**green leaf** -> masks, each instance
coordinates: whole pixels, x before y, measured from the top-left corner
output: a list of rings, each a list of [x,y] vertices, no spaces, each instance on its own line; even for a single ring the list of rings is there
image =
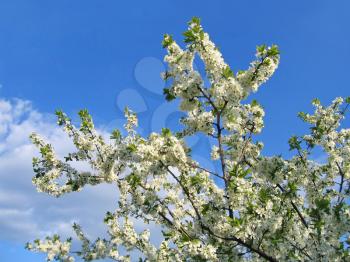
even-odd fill
[[[78,191],[79,189],[79,185],[76,183],[74,183],[72,189],[72,191]]]
[[[303,112],[299,112],[298,115],[298,117],[304,121],[306,121],[307,114]]]
[[[116,140],[120,140],[121,136],[121,134],[120,130],[116,129],[114,130],[113,130],[111,135],[110,138]]]
[[[350,96],[345,98],[345,102],[348,104],[350,104]]]
[[[63,112],[64,111],[58,110],[56,110],[55,113],[57,117],[57,124],[60,126],[64,125],[67,120],[69,120]]]
[[[93,127],[92,119],[87,109],[83,109],[78,112],[79,118],[80,116],[82,123],[81,121],[81,126],[80,130],[82,131],[86,131],[88,129],[92,129]]]
[[[261,202],[265,203],[270,199],[270,195],[268,190],[263,188],[259,191],[259,198]]]
[[[184,42],[187,43],[195,42],[196,38],[196,37],[192,30],[187,30],[189,31],[185,31],[183,34],[183,36],[185,36]]]
[[[170,89],[166,88],[163,89],[163,94],[165,95],[165,99],[168,101],[172,101],[172,100],[176,99],[176,97]]]
[[[162,135],[162,136],[166,137],[170,137],[171,135],[171,130],[168,128],[162,128],[162,133],[161,131]]]
[[[208,212],[210,208],[210,204],[208,203],[203,205],[202,206],[202,214],[204,214],[204,215]]]
[[[338,220],[341,220],[341,214],[343,211],[344,206],[345,206],[344,202],[342,202],[334,206],[334,211],[335,215]]]
[[[330,201],[329,199],[324,199],[320,198],[322,199],[316,199],[315,202],[316,205],[319,210],[322,210],[328,213],[329,213]]]
[[[249,168],[245,169],[246,170],[242,169],[241,169],[239,173],[239,177],[242,178],[244,178],[252,172],[253,171]]]
[[[83,109],[79,111],[78,114],[81,118],[88,118],[89,116],[88,110],[87,109]]]
[[[252,203],[248,203],[247,206],[247,212],[248,214],[252,214],[252,215],[257,213],[255,212],[256,206]]]
[[[189,236],[185,234],[181,235],[181,242],[185,242],[183,243],[188,242],[191,240]]]
[[[279,50],[277,45],[272,45],[267,51],[267,55],[270,56],[275,56],[280,54]]]
[[[252,100],[251,105],[252,107],[259,106],[260,106],[260,105],[257,100],[253,99],[255,100]]]
[[[288,185],[289,190],[288,194],[292,194],[293,195],[297,192],[298,188],[296,184],[297,183],[293,183],[289,182]]]
[[[189,24],[193,24],[191,23],[198,25],[196,26],[200,26],[200,21],[201,21],[199,17],[193,16],[195,17],[191,17],[193,18],[187,23]]]
[[[60,236],[56,234],[54,234],[52,238],[53,241],[57,241],[60,240]]]
[[[246,71],[242,70],[238,70],[237,75],[238,76],[242,74],[246,73]]]
[[[73,161],[72,155],[70,152],[67,157],[66,155],[64,158],[66,162],[71,161]]]
[[[223,73],[222,72],[223,77],[227,79],[234,76],[233,72],[232,71],[229,66],[228,66],[224,68]]]
[[[184,32],[183,34],[185,37],[184,42],[187,43],[191,43],[195,42],[204,38],[204,33],[200,25],[200,20],[198,17],[194,17],[187,23],[190,25],[190,29]],[[199,39],[198,37],[199,35]]]
[[[106,214],[105,218],[104,219],[104,223],[108,223],[109,221],[113,219],[113,214],[112,213],[108,211]]]
[[[289,151],[290,149],[290,151],[295,149],[300,150],[301,150],[301,145],[300,147],[301,142],[298,138],[297,136],[292,136],[289,140],[288,142],[290,147]]]
[[[236,227],[240,226],[243,222],[244,221],[240,218],[234,217],[232,218],[228,217],[228,221],[229,223],[232,227]]]
[[[203,182],[201,177],[197,175],[193,176],[191,176],[190,179],[191,185],[194,186],[201,184]]]
[[[129,150],[131,152],[136,152],[137,148],[135,144],[130,144],[127,146],[127,150]]]
[[[316,105],[320,105],[320,100],[317,98],[316,98],[312,100],[312,103]]]
[[[78,185],[77,181],[70,180],[65,184],[67,185],[71,185],[72,187],[72,191],[77,191],[79,188],[79,183]]]
[[[170,231],[168,232],[162,231],[163,236],[165,239],[166,240],[167,240],[173,237],[174,236],[174,232]]]
[[[264,44],[256,47],[256,51],[260,54],[264,52],[266,50],[267,46]]]
[[[171,45],[174,41],[171,35],[165,34],[163,38],[162,44],[163,48],[166,48]]]
[[[130,175],[126,177],[126,180],[133,189],[135,189],[141,182],[141,178],[137,175],[135,173],[131,173]]]

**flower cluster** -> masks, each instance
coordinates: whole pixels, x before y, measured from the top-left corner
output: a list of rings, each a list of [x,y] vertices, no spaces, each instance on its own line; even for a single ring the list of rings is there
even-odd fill
[[[180,120],[185,126],[181,132],[174,134],[168,129],[164,128],[161,133],[152,133],[146,139],[136,133],[137,117],[132,111],[126,109],[125,137],[118,129],[112,132],[110,141],[106,142],[96,131],[91,117],[86,110],[80,111],[81,124],[77,128],[63,112],[57,112],[58,122],[72,139],[77,149],[62,160],[58,159],[51,145],[34,133],[30,138],[39,149],[42,156],[33,160],[35,176],[33,182],[39,191],[58,197],[69,192],[81,190],[86,184],[114,183],[119,191],[118,205],[114,211],[106,213],[105,222],[108,228],[109,238],[89,241],[78,224],[73,227],[82,245],[81,251],[70,252],[70,239],[62,243],[58,236],[26,245],[28,249],[48,253],[48,260],[73,261],[73,253],[87,261],[108,258],[118,261],[136,260],[130,254],[135,250],[143,254],[139,261],[266,261],[349,261],[350,207],[348,201],[350,193],[350,129],[341,128],[350,100],[337,98],[326,108],[318,100],[314,100],[315,112],[311,114],[299,113],[300,118],[310,125],[310,134],[291,137],[289,141],[290,149],[296,154],[288,160],[279,156],[265,157],[260,153],[264,145],[254,138],[263,128],[264,111],[259,102],[243,103],[244,99],[253,92],[273,74],[279,64],[279,51],[275,45],[268,47],[264,45],[257,47],[256,59],[246,71],[234,73],[225,62],[220,52],[204,31],[198,18],[193,18],[189,23],[188,30],[184,33],[186,48],[182,49],[169,35],[164,36],[163,45],[168,51],[165,59],[170,68],[162,75],[171,86],[163,90],[167,100],[180,99],[180,107],[187,115]],[[210,152],[211,160],[220,165],[220,172],[204,168],[191,158],[191,150],[186,144],[184,138],[199,132],[206,134],[214,143]],[[159,247],[151,242],[151,231],[147,229],[139,233],[134,224],[135,219],[161,226],[163,238]],[[192,65],[196,55],[204,61],[207,84]],[[70,165],[70,161],[84,161],[90,164],[92,172],[79,172]],[[325,164],[313,160],[312,153],[315,148],[322,148],[326,157]]]
[[[274,72],[278,66],[279,62],[279,51],[277,45],[273,45],[270,47],[265,46],[267,45],[262,45],[257,47],[256,56],[257,60],[252,62],[250,68],[246,71],[241,71],[237,73],[237,80],[241,85],[244,91],[245,95],[249,94],[251,91],[256,92],[259,86],[268,80]]]
[[[61,241],[59,236],[57,235],[52,236],[54,237],[48,237],[44,240],[38,240],[40,239],[35,240],[33,244],[29,243],[26,244],[26,247],[28,250],[44,252],[47,253],[47,261],[51,261],[58,260],[64,262],[73,262],[75,261],[74,257],[70,255],[71,243],[72,239],[68,239],[65,241]]]

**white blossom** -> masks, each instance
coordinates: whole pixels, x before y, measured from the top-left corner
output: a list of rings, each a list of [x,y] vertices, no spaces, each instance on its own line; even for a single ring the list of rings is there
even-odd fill
[[[39,191],[58,197],[71,192],[81,190],[84,186],[105,183],[114,183],[120,194],[116,210],[107,213],[104,221],[108,228],[108,238],[89,241],[78,224],[72,225],[82,245],[81,250],[75,254],[87,261],[108,258],[118,261],[133,261],[137,258],[129,256],[137,249],[147,261],[268,261],[349,261],[350,210],[349,206],[350,182],[350,130],[341,126],[350,103],[350,99],[336,98],[329,107],[322,106],[319,100],[314,100],[315,113],[299,113],[300,118],[310,126],[310,133],[289,138],[290,150],[294,153],[289,159],[278,156],[267,157],[262,155],[263,144],[254,137],[262,131],[264,112],[263,108],[257,101],[245,102],[248,95],[269,79],[277,68],[279,61],[279,52],[276,45],[269,47],[263,45],[257,47],[256,59],[247,70],[234,73],[224,60],[222,54],[203,30],[198,18],[193,18],[184,34],[186,46],[183,50],[168,34],[164,38],[163,44],[168,53],[164,59],[168,64],[168,70],[162,75],[171,85],[163,91],[167,100],[180,99],[180,107],[187,115],[181,119],[185,129],[175,134],[165,127],[161,133],[152,133],[147,137],[141,137],[135,130],[138,123],[136,115],[129,109],[125,110],[127,134],[123,137],[118,129],[111,133],[111,141],[107,142],[96,131],[91,117],[86,110],[80,111],[81,125],[77,128],[64,113],[57,111],[58,123],[74,142],[77,151],[67,155],[64,160],[57,157],[51,145],[38,135],[32,133],[31,140],[39,148],[41,156],[33,159],[34,176],[33,182]],[[58,235],[26,244],[29,250],[47,253],[47,260],[74,261],[70,238],[62,242]],[[214,144],[207,154],[215,164],[220,167],[219,171],[206,169],[191,158],[191,149],[185,144],[185,138],[200,132],[209,137]],[[133,223],[139,220],[146,224],[153,223],[162,227],[163,240],[158,247],[151,243],[153,231],[147,229],[140,232]],[[203,77],[192,67],[195,55],[204,61],[206,77],[210,80],[210,85],[205,87]],[[70,165],[70,161],[84,161],[90,164],[92,172],[79,172]],[[322,148],[326,158],[323,164],[312,159],[314,148]]]

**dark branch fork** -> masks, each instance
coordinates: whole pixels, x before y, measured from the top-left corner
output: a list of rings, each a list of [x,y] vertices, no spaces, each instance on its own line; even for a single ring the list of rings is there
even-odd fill
[[[222,237],[217,235],[212,232],[212,230],[203,224],[202,219],[197,207],[195,206],[190,193],[188,190],[178,177],[170,170],[168,166],[161,162],[174,179],[177,181],[183,190],[186,196],[190,202],[194,210],[202,228],[209,232],[211,235],[221,239],[230,241],[234,241],[241,245],[245,247],[249,250],[258,254],[262,257],[269,261],[278,261],[272,257],[268,255],[260,249],[255,247],[251,244],[247,243],[244,241],[234,236],[230,237]],[[212,124],[216,126],[217,133],[216,137],[218,141],[220,159],[222,172],[222,176],[220,176],[224,179],[225,185],[225,190],[228,191],[228,186],[229,178],[227,175],[224,156],[224,152],[222,142],[222,132],[224,128],[221,125],[221,117],[229,101],[225,101],[223,107],[219,110],[211,98],[202,88],[198,86],[199,89],[202,94],[208,101],[215,111],[216,113],[216,122]],[[228,209],[230,218],[233,218],[233,210],[229,207]]]
[[[234,236],[228,237],[223,237],[216,234],[208,227],[202,222],[202,218],[200,213],[193,201],[193,197],[190,193],[189,191],[179,178],[171,171],[169,167],[162,162],[161,163],[166,169],[169,173],[178,183],[182,189],[187,198],[191,204],[196,214],[198,221],[199,222],[202,229],[205,230],[211,235],[217,238],[224,240],[237,242],[237,243],[255,253],[256,253],[267,260],[272,262],[276,262],[278,261],[274,258],[268,255],[263,251],[260,249],[253,246],[253,245],[246,242]]]
[[[221,176],[224,181],[225,185],[225,191],[228,192],[229,177],[227,171],[226,173],[226,168],[224,152],[222,140],[222,132],[224,129],[221,124],[222,115],[228,104],[228,100],[225,100],[224,104],[221,109],[216,106],[210,95],[209,95],[199,86],[197,86],[202,95],[209,103],[213,108],[216,113],[216,120],[213,124],[216,128],[217,135],[212,137],[217,139],[218,143],[220,159],[221,164],[222,176]],[[220,237],[220,236],[213,234],[213,232],[200,221],[202,228],[206,229],[210,234],[218,238],[234,241],[254,252],[258,254],[269,261],[278,261],[272,257],[268,255],[258,248],[253,247],[253,245],[249,244],[238,238],[234,236],[229,238]],[[188,192],[184,187],[184,186],[180,184],[192,205],[196,213],[199,220],[202,220],[197,208],[193,204],[191,197]],[[234,217],[233,210],[228,206],[229,217],[232,218]],[[174,174],[171,175],[180,183]],[[169,169],[167,170],[172,173]]]

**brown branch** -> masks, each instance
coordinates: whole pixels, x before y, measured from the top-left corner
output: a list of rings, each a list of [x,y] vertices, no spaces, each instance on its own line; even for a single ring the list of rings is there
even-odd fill
[[[304,251],[306,247],[306,246],[303,248],[298,247],[298,246],[289,240],[285,237],[282,237],[287,241],[291,244],[291,245],[302,253],[306,256],[312,261],[313,260],[309,254],[305,251]]]
[[[197,87],[199,90],[208,101],[212,106],[214,110],[218,111],[217,108],[211,98],[210,95],[206,94],[206,93],[198,84]]]
[[[224,240],[233,241],[234,241],[247,248],[253,252],[257,253],[259,255],[263,258],[264,258],[268,261],[275,262],[277,262],[277,260],[271,256],[268,255],[263,251],[258,248],[253,247],[253,245],[245,242],[239,238],[235,237],[236,236],[228,237],[223,237],[216,234],[208,227],[202,225],[209,233],[217,238]]]
[[[234,241],[254,252],[258,254],[262,257],[269,261],[276,262],[278,261],[258,248],[253,247],[252,244],[247,243],[242,240],[241,239],[234,236],[230,237],[222,237],[217,235],[213,233],[210,228],[204,225],[201,220],[202,220],[201,216],[196,206],[195,206],[191,196],[188,190],[181,181],[169,168],[169,167],[165,165],[162,161],[160,161],[161,163],[167,170],[175,180],[176,180],[183,190],[183,191],[190,202],[194,209],[202,229],[206,230],[207,231],[212,235],[223,240]]]
[[[297,213],[303,224],[307,229],[308,227],[308,225],[306,221],[296,205],[294,203],[291,199],[290,201],[293,208]],[[277,186],[284,194],[285,192],[285,191],[283,187],[279,184],[277,184]]]
[[[161,163],[171,175],[177,182],[180,186],[191,204],[194,209],[198,220],[201,220],[201,217],[197,207],[195,205],[192,199],[190,192],[188,190],[177,176],[170,170],[168,166],[167,166],[161,161],[160,161]]]
[[[173,221],[172,221],[167,217],[165,216],[167,215],[160,211],[157,211],[157,212],[169,225],[181,233],[181,232],[183,233],[191,239],[193,239],[187,232],[183,227],[178,228],[174,225]],[[156,200],[164,207],[166,208],[170,215],[173,219],[176,219],[175,215],[173,213],[169,208],[164,202],[165,201],[161,200],[158,196],[156,196]],[[147,191],[152,191],[151,189],[147,188],[141,184],[140,183],[140,187]]]
[[[210,174],[220,178],[223,179],[223,177],[218,174],[207,169],[199,166],[200,165],[193,165],[193,167],[194,167],[209,173]]]
[[[217,136],[219,150],[220,160],[221,164],[222,174],[225,184],[225,189],[227,192],[228,188],[229,178],[227,177],[226,172],[226,167],[225,163],[224,154],[222,143],[222,131],[223,129],[221,127],[221,115],[223,111],[227,104],[227,102],[225,102],[225,104],[222,110],[218,111],[216,116]],[[232,210],[229,205],[229,217],[232,218],[233,218],[233,210]]]
[[[344,175],[345,175],[338,162],[335,162],[339,171],[340,175],[341,175],[341,179],[339,187],[339,193],[337,202],[341,201],[340,200],[340,195],[342,191],[344,182]]]

